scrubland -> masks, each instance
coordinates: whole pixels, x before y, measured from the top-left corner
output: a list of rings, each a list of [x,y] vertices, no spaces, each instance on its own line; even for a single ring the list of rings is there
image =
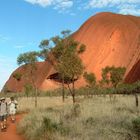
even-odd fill
[[[135,99],[133,95],[116,95],[110,100],[108,95],[104,96],[94,95],[90,97],[79,96],[77,99],[78,102],[73,106],[72,99],[68,96],[63,104],[61,97],[38,97],[38,106],[35,110],[34,105],[34,98],[32,97],[28,98],[24,97],[25,98],[19,98],[19,112],[28,111],[28,112],[25,116],[20,122],[17,127],[18,132],[24,135],[29,140],[140,140],[138,135],[140,131],[134,131],[134,127],[133,120],[139,118],[140,114],[140,107],[135,107]]]

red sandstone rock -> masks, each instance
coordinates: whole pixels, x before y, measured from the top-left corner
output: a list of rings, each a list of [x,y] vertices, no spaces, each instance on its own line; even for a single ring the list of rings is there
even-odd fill
[[[113,65],[117,67],[120,66],[126,67],[127,70],[125,76],[126,82],[135,82],[136,80],[140,80],[140,62],[139,64],[140,58],[140,17],[137,17],[128,15],[124,15],[109,13],[100,13],[94,16],[93,16],[82,25],[78,31],[73,34],[74,39],[75,39],[86,45],[86,51],[80,56],[85,66],[85,70],[88,72],[93,72],[96,76],[99,81],[101,78],[101,69],[107,66],[111,66]],[[57,88],[61,85],[59,83],[51,79],[47,79],[51,74],[55,73],[52,65],[47,62],[41,62],[37,64],[38,69],[36,73],[36,83],[37,87],[44,90],[52,88]],[[19,91],[23,90],[23,86],[26,81],[22,80],[16,85],[15,79],[11,76],[9,80],[6,83],[6,87],[11,91]],[[83,78],[80,78],[76,83],[76,87],[84,86],[85,82]],[[21,71],[24,73],[23,67],[19,67],[16,71]]]

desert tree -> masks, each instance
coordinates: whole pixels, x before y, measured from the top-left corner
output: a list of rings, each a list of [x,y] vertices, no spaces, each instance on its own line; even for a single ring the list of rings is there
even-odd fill
[[[62,87],[62,100],[64,103],[65,97],[65,89],[64,85],[66,77],[65,79],[63,69],[62,67],[61,56],[64,55],[66,47],[68,43],[68,38],[70,35],[71,31],[69,30],[65,30],[61,32],[61,36],[56,36],[51,38],[51,40],[55,46],[52,50],[52,54],[56,62],[55,68],[59,73],[58,72],[59,76],[59,80],[61,81]],[[60,64],[61,61],[61,66]]]
[[[83,76],[86,81],[88,85],[88,87],[93,88],[96,84],[96,77],[94,73],[89,73],[85,72]]]
[[[112,85],[115,89],[118,85],[119,84],[123,81],[123,79],[124,75],[126,71],[126,68],[124,67],[115,67],[113,66],[109,67],[111,66],[106,66],[106,67],[102,69],[102,81],[101,79],[102,83],[106,86],[111,86]]]
[[[92,91],[95,87],[96,83],[96,77],[94,73],[92,73],[84,72],[83,76],[85,80],[87,83],[87,85],[88,89],[92,89]],[[88,93],[87,95],[89,95],[89,90]]]
[[[75,89],[74,85],[75,82],[80,76],[83,72],[84,67],[80,58],[79,55],[85,51],[86,47],[85,45],[73,39],[71,34],[70,30],[66,30],[61,32],[61,36],[56,36],[58,37],[52,38],[52,39],[56,47],[52,50],[52,53],[55,58],[57,62],[55,67],[59,74],[62,82],[63,91],[62,89],[63,100],[64,102],[64,83],[66,83],[67,84],[71,94],[73,98],[73,102],[75,102]],[[72,83],[72,90],[70,87],[70,83]]]
[[[102,80],[99,82],[107,88],[111,87],[112,85],[114,89],[113,89],[108,93],[110,93],[109,95],[111,101],[112,95],[111,93],[115,91],[113,90],[116,90],[116,88],[119,84],[123,82],[123,80],[126,69],[125,67],[118,67],[110,66],[106,66],[106,67],[102,69]],[[115,100],[115,95],[114,98]]]
[[[80,72],[83,71],[82,61],[80,60],[79,55],[84,52],[86,47],[85,45],[80,43],[81,42],[76,41],[72,38],[71,31],[69,30],[64,30],[66,31],[62,31],[60,36],[58,36],[51,38],[52,42],[56,45],[55,46],[52,50],[52,54],[54,57],[56,61],[56,63],[55,67],[59,74],[59,78],[61,79],[62,85],[62,97],[64,102],[65,91],[64,93],[64,86],[65,82],[67,84],[71,94],[73,98],[73,102],[75,102],[75,91],[74,84],[75,80],[79,77],[79,75],[83,73]],[[71,90],[70,86],[70,83],[72,83],[73,87]],[[78,73],[78,68],[79,70],[79,74]],[[75,75],[74,73],[75,71]]]
[[[84,72],[83,76],[86,82],[87,82],[87,86],[89,89],[93,89],[95,87],[96,83],[96,77],[94,73],[90,73]],[[88,92],[88,94],[89,94],[89,93]]]
[[[61,81],[62,85],[62,100],[64,101],[65,96],[65,92],[64,88],[65,82],[70,88],[69,83],[74,83],[75,82],[74,78],[78,76],[78,70],[77,72],[78,67],[80,67],[82,71],[83,69],[82,62],[79,57],[78,55],[84,52],[85,50],[85,45],[81,44],[73,39],[72,38],[70,33],[72,32],[69,30],[64,30],[66,31],[62,31],[60,36],[55,36],[48,40],[44,40],[41,42],[39,47],[41,48],[41,56],[45,56],[44,58],[54,62],[53,64],[55,69],[57,70],[58,74],[59,81]],[[73,85],[73,90],[70,90],[73,96],[73,100],[75,103],[74,84]],[[75,71],[75,75],[71,73]],[[81,73],[80,71],[79,69],[79,73]],[[75,67],[76,65],[77,69]],[[43,54],[45,55],[42,55]]]
[[[100,82],[101,85],[104,86],[109,86],[110,82],[110,73],[111,67],[107,66],[106,67],[102,69],[102,78]]]
[[[23,76],[27,77],[25,76],[30,77],[32,78],[30,79],[28,79],[28,83],[29,83],[33,86],[34,90],[35,102],[35,107],[37,107],[37,99],[38,93],[37,86],[35,80],[35,73],[37,69],[36,64],[36,63],[38,60],[38,52],[34,51],[30,52],[29,52],[21,54],[18,56],[17,61],[18,65],[24,65],[24,68],[27,69],[27,73],[25,74],[28,74]]]
[[[83,43],[81,46],[80,43],[74,40],[70,37],[64,40],[62,40],[62,45],[63,49],[62,49],[63,51],[59,57],[58,62],[56,66],[57,71],[58,71],[61,76],[63,80],[67,84],[73,99],[73,103],[75,103],[75,81],[79,79],[79,77],[83,74],[84,68],[82,61],[79,56],[80,55],[79,50],[81,47],[82,46],[83,48]],[[72,83],[72,87],[71,88],[70,83]]]
[[[82,62],[78,55],[71,51],[69,51],[67,50],[64,55],[61,56],[60,61],[57,65],[57,69],[60,74],[63,74],[66,85],[67,84],[73,99],[73,103],[75,103],[75,81],[79,79],[79,78],[82,74],[84,70],[84,67]],[[70,85],[72,82],[72,88]]]
[[[123,81],[124,75],[126,71],[126,68],[124,67],[116,67],[112,66],[110,72],[110,80],[114,88],[115,87],[116,88],[120,82],[121,83]]]

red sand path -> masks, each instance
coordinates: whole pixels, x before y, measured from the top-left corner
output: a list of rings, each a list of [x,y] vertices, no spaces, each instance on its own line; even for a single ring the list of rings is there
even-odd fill
[[[17,115],[16,118],[16,123],[15,123],[11,123],[9,117],[8,120],[8,127],[6,132],[0,132],[0,140],[25,140],[25,139],[21,137],[23,136],[18,135],[16,131],[16,124],[18,121],[19,123],[19,120],[24,116],[22,115]]]

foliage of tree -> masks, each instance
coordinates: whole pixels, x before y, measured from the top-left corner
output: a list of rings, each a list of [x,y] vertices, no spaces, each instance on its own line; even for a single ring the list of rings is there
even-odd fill
[[[100,81],[104,86],[104,84],[109,85],[110,83],[110,74],[109,76],[111,69],[111,67],[107,66],[106,67],[102,69],[102,80]]]
[[[18,65],[24,65],[22,64],[29,65],[27,64],[34,65],[36,64],[34,63],[38,61],[38,57],[36,56],[38,56],[38,52],[34,51],[30,51],[32,52],[23,53],[18,56],[17,61]]]
[[[124,67],[114,67],[114,65],[111,69],[110,74],[110,80],[113,86],[113,87],[117,87],[118,84],[123,81],[123,78],[126,71],[126,68]]]
[[[39,47],[41,50],[38,54],[38,55],[41,59],[46,60],[47,59],[51,49],[50,40],[45,39],[47,40],[42,40],[40,43]]]
[[[86,81],[87,82],[89,87],[94,87],[96,84],[96,77],[94,73],[89,73],[85,72],[83,76]]]
[[[106,67],[102,69],[102,78],[101,82],[104,84],[108,85],[112,84],[111,85],[116,88],[120,82],[121,83],[123,80],[123,79],[126,69],[125,67],[118,67],[110,66],[112,67],[107,66]]]

